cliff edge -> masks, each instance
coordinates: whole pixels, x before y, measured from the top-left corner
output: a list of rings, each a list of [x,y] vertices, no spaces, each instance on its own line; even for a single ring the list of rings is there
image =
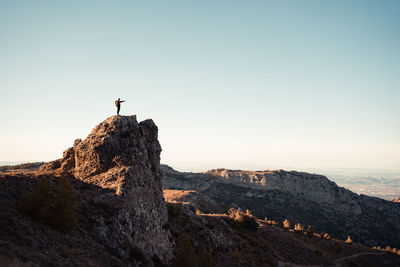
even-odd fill
[[[136,116],[111,116],[96,126],[84,140],[77,139],[72,147],[66,150],[61,159],[45,163],[36,171],[29,173],[8,173],[0,175],[0,204],[1,208],[0,225],[4,231],[0,231],[0,256],[4,252],[11,257],[15,257],[43,265],[84,264],[116,265],[125,264],[136,266],[140,263],[151,266],[160,262],[166,263],[172,258],[173,242],[168,227],[168,216],[161,185],[160,155],[161,147],[158,141],[158,128],[152,120],[137,122]],[[21,200],[33,191],[39,180],[44,178],[54,185],[62,178],[69,181],[77,194],[78,202],[76,213],[78,223],[72,231],[63,236],[53,229],[31,219],[17,210]],[[59,255],[55,259],[42,251]],[[80,246],[82,255],[78,257],[76,251]],[[65,252],[65,257],[58,253],[60,249]],[[36,250],[35,243],[40,243]],[[15,237],[22,236],[27,240]],[[96,251],[99,255],[91,255]]]
[[[105,202],[119,212],[113,216],[111,225],[106,224],[104,218],[98,218],[95,228],[98,233],[108,245],[119,251],[121,255],[127,254],[123,247],[130,246],[138,247],[145,254],[151,256],[156,255],[164,262],[171,258],[172,245],[169,239],[169,232],[162,228],[168,221],[168,217],[161,186],[161,180],[160,159],[161,147],[158,141],[158,128],[151,119],[138,123],[135,115],[131,116],[113,116],[108,118],[95,127],[83,142],[79,139],[74,142],[74,146],[66,150],[61,159],[44,164],[39,170],[43,172],[61,174],[69,174],[86,183],[97,185],[103,188],[111,189],[113,193],[109,193],[95,197],[97,202]]]

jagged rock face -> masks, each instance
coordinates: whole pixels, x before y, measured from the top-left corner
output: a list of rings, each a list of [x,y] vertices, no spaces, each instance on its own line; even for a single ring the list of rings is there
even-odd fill
[[[295,195],[302,195],[306,199],[322,204],[328,204],[336,206],[342,211],[354,214],[359,214],[361,210],[358,204],[354,201],[352,192],[338,187],[335,183],[327,179],[325,176],[301,172],[280,170],[276,171],[249,171],[220,169],[215,169],[204,172],[207,174],[223,178],[230,182],[247,186],[254,186],[257,188],[268,190],[279,190],[288,192]]]
[[[171,258],[172,244],[169,240],[170,233],[164,229],[168,221],[168,217],[161,186],[160,156],[161,147],[158,141],[158,128],[151,119],[138,123],[135,116],[113,116],[108,118],[94,128],[84,141],[76,140],[73,147],[65,151],[62,159],[44,164],[40,170],[71,174],[84,182],[110,189],[110,193],[98,196],[92,201],[106,205],[112,209],[114,214],[111,219],[99,216],[95,229],[106,246],[118,252],[122,257],[128,257],[129,251],[128,247],[141,249],[144,254],[150,258],[156,255],[165,262]]]
[[[325,176],[301,172],[291,171],[290,172],[281,170],[275,171],[245,171],[239,170],[217,169],[207,171],[203,173],[180,173],[167,166],[163,166],[164,173],[163,182],[164,188],[192,190],[198,190],[202,191],[207,190],[216,182],[232,184],[242,187],[246,187],[264,191],[275,190],[286,192],[291,194],[323,205],[327,205],[343,213],[352,214],[361,214],[361,208],[355,200],[353,192],[337,186],[334,182],[328,180]]]

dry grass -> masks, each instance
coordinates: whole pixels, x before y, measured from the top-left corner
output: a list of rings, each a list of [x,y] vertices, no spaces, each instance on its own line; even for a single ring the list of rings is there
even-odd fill
[[[190,197],[192,194],[196,194],[197,191],[195,190],[174,190],[164,189],[163,192],[164,197],[166,202],[173,203],[179,203],[186,204],[190,204]]]

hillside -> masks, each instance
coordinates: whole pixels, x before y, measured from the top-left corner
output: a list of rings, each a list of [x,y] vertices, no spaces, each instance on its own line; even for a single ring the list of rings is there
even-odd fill
[[[161,147],[158,141],[158,128],[151,119],[138,123],[135,116],[112,116],[97,125],[84,140],[77,139],[72,147],[64,151],[62,158],[49,162],[4,167],[0,173],[0,266],[290,266],[307,265],[330,266],[391,266],[400,265],[400,258],[393,249],[390,253],[378,251],[363,245],[350,233],[355,243],[347,244],[343,241],[322,235],[317,224],[312,224],[316,232],[300,230],[296,232],[271,221],[277,213],[296,223],[292,218],[317,214],[330,215],[326,208],[334,204],[346,214],[357,213],[362,219],[363,207],[356,196],[348,190],[337,188],[335,184],[323,177],[294,172],[275,171],[255,172],[216,170],[201,174],[181,173],[160,164]],[[249,207],[255,215],[235,209],[230,207]],[[268,175],[274,177],[273,189],[262,188],[269,185]],[[260,220],[255,217],[264,218],[255,212],[268,214],[268,220]],[[344,198],[348,203],[337,201],[338,194]],[[162,189],[162,184],[179,190]],[[296,182],[297,186],[293,186],[286,178]],[[314,191],[304,197],[306,191]],[[325,201],[324,194],[331,196]],[[330,225],[341,229],[341,225]]]
[[[190,204],[186,204],[180,201],[175,201],[168,203],[169,221],[169,228],[177,245],[173,266],[215,266],[277,266],[281,267],[300,266],[400,266],[400,257],[387,252],[382,252],[357,244],[351,244],[332,238],[326,239],[317,234],[309,234],[303,231],[299,232],[284,229],[280,226],[273,226],[262,220],[256,220],[259,228],[255,229],[233,221],[227,214],[209,214],[201,213]],[[164,194],[168,197],[173,190],[164,190]]]
[[[191,203],[201,210],[207,212],[224,212],[231,207],[249,209],[259,218],[267,217],[280,223],[286,218],[293,222],[299,222],[306,226],[310,225],[319,232],[327,232],[336,238],[344,240],[349,235],[358,243],[370,246],[384,246],[400,247],[400,206],[396,203],[373,197],[359,195],[337,185],[323,176],[293,171],[248,171],[220,169],[207,171],[203,173],[183,173],[175,171],[171,167],[163,165],[163,189],[191,190],[185,197],[185,201]]]

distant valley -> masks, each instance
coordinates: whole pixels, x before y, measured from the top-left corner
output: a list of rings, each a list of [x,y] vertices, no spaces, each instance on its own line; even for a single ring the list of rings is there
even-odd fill
[[[392,200],[400,196],[400,171],[376,170],[350,169],[339,169],[339,170],[328,172],[330,171],[323,172],[328,178],[335,182],[340,186],[347,188],[359,194],[378,197],[388,200]]]

